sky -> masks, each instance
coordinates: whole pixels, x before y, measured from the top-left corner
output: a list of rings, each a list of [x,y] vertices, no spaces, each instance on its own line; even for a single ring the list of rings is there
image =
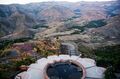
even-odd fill
[[[23,4],[35,2],[41,2],[54,1],[64,1],[73,2],[86,1],[114,1],[112,0],[0,0],[0,4],[12,4],[16,3],[19,4]]]

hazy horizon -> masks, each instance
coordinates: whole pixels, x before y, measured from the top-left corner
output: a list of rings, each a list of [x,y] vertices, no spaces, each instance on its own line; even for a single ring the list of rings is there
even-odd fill
[[[106,1],[117,1],[115,0],[33,0],[35,1],[31,0],[0,0],[0,4],[26,4],[30,3],[43,2],[47,2],[52,1],[50,2],[54,1],[57,2],[55,1],[59,1],[72,2],[78,2],[83,1],[92,2],[99,1],[97,2]]]

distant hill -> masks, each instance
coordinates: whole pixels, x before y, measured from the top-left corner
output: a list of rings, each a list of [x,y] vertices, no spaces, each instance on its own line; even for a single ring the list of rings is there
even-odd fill
[[[107,25],[106,25],[102,27],[101,27],[91,30],[91,33],[94,35],[99,35],[105,38],[106,39],[110,39],[108,40],[112,39],[116,39],[120,40],[120,15],[116,15],[118,16],[111,17],[108,19],[106,19],[107,23]]]
[[[73,20],[74,22],[80,24],[78,23],[89,21],[103,19],[107,19],[108,17],[112,17],[118,15],[119,11],[120,13],[119,7],[119,3],[112,1],[108,2],[80,2],[76,3],[64,2],[50,2],[34,3],[23,5],[18,4],[4,5],[0,5],[0,37],[4,38],[13,37],[15,38],[19,36],[23,37],[28,36],[28,37],[37,32],[40,31],[40,28],[46,26],[51,27],[50,24],[53,23],[60,22],[64,22],[69,20]],[[32,28],[35,26],[35,28],[37,24],[37,29],[39,24],[40,26],[39,30]],[[17,32],[17,36],[16,34]]]

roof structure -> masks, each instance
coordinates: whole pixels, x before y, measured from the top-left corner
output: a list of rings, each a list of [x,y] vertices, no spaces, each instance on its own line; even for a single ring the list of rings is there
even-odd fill
[[[81,69],[82,67],[82,74],[83,72],[82,78],[79,79],[86,79],[84,78],[93,79],[103,79],[104,77],[104,73],[106,69],[102,67],[98,67],[97,68],[96,63],[93,59],[87,58],[82,58],[78,56],[61,55],[58,56],[54,55],[53,56],[49,56],[46,58],[42,58],[36,61],[36,63],[30,65],[27,71],[21,73],[16,76],[15,79],[50,79],[47,74],[47,69],[49,66],[50,65],[55,63],[57,62],[61,63],[59,62],[64,62],[69,61],[74,64],[80,67]]]

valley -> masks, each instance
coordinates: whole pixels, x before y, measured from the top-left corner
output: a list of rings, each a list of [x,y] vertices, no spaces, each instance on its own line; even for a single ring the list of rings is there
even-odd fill
[[[86,2],[82,1],[84,2],[74,2],[76,3],[68,2],[42,2],[38,3],[22,4],[16,4],[4,5],[0,4],[0,79],[12,79],[20,72],[24,71],[25,70],[21,70],[21,66],[28,66],[32,63],[41,58],[53,55],[59,55],[61,54],[70,55],[72,54],[77,56],[81,55],[81,57],[90,58],[94,59],[97,63],[97,66],[105,67],[107,70],[105,73],[105,79],[119,79],[120,71],[119,64],[120,66],[120,10],[120,6],[119,1],[97,2]],[[68,49],[62,48],[62,45],[67,45]],[[71,51],[71,50],[75,51],[71,53],[69,52],[66,53],[65,51]]]

